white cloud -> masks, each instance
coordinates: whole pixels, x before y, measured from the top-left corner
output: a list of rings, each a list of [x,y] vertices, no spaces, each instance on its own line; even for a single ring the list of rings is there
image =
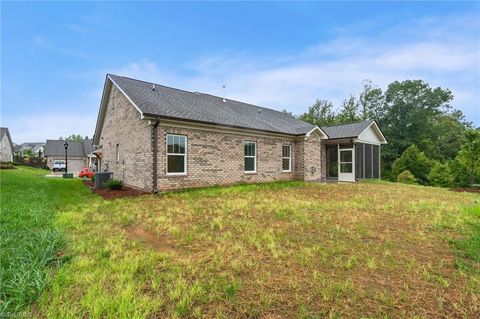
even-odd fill
[[[15,141],[42,140],[75,133],[92,136],[105,73],[113,73],[184,89],[222,95],[222,84],[227,85],[226,94],[230,98],[274,108],[280,110],[285,108],[295,113],[304,112],[317,98],[330,100],[337,105],[350,94],[360,92],[362,80],[369,79],[384,89],[394,80],[423,79],[433,86],[440,86],[451,89],[455,95],[454,106],[464,111],[469,120],[480,126],[480,53],[478,33],[480,23],[476,15],[461,16],[429,17],[421,20],[406,22],[393,28],[380,31],[373,37],[355,33],[356,27],[341,29],[333,40],[308,47],[293,54],[279,54],[260,55],[256,52],[225,52],[208,56],[202,56],[171,68],[160,67],[154,60],[146,59],[112,69],[88,71],[69,77],[92,83],[98,83],[99,87],[85,94],[75,107],[69,108],[62,105],[61,109],[79,110],[78,105],[87,105],[88,114],[77,114],[33,115],[11,121],[2,119],[10,128]],[[39,45],[48,46],[48,42],[39,36],[35,41]],[[360,30],[375,27],[375,22],[362,24]]]
[[[227,97],[279,109],[285,108],[295,113],[302,113],[317,98],[328,99],[338,104],[350,94],[359,92],[363,80],[368,79],[385,89],[388,84],[396,80],[415,79],[423,79],[433,86],[440,86],[451,89],[456,97],[452,104],[466,113],[467,119],[480,125],[480,54],[478,34],[478,20],[470,15],[462,17],[457,16],[442,18],[430,17],[384,31],[377,38],[355,37],[338,37],[330,42],[310,47],[293,55],[260,56],[243,52],[237,55],[231,53],[214,56],[200,57],[185,66],[188,72],[161,69],[154,61],[146,60],[128,65],[118,69],[115,73],[194,91],[201,91],[218,95],[222,94],[221,85],[227,84]]]
[[[67,113],[58,113],[56,114],[47,114],[49,115],[36,114],[15,118],[14,120],[4,119],[8,126],[14,143],[20,144],[24,142],[39,142],[44,141],[47,139],[55,139],[73,134],[78,134],[91,137],[93,133],[96,122],[96,115],[73,114]]]

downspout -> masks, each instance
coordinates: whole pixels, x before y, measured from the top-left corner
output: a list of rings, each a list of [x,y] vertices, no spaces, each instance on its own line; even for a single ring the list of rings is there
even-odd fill
[[[158,120],[150,120],[148,124],[152,126],[152,133],[151,131],[152,137],[151,139],[152,143],[152,192],[157,194],[158,190],[158,124],[159,124]]]

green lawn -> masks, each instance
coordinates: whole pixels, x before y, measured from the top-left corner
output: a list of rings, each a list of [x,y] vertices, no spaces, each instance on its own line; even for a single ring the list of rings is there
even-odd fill
[[[108,201],[90,193],[79,180],[46,179],[30,168],[1,172],[2,282],[1,296],[3,311],[15,311],[35,317],[71,318],[216,317],[224,318],[345,317],[473,317],[480,312],[480,199],[478,195],[452,192],[444,189],[386,183],[323,184],[295,182],[210,188]],[[43,291],[35,302],[25,305],[36,298]]]

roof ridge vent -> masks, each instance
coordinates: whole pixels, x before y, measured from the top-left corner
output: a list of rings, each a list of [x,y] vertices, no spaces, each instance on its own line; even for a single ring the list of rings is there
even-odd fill
[[[152,91],[155,91],[156,89],[155,84],[152,84]]]

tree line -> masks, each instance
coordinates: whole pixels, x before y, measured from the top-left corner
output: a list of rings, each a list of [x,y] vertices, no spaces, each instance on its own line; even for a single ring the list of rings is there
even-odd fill
[[[377,122],[388,141],[388,145],[382,146],[382,175],[385,179],[443,186],[466,186],[480,182],[480,131],[467,121],[461,111],[452,107],[453,93],[448,89],[433,87],[421,80],[413,80],[397,81],[390,83],[385,91],[373,84],[369,79],[362,83],[362,91],[357,95],[351,94],[336,110],[332,102],[325,100],[318,100],[304,113],[297,116],[299,119],[321,126],[352,123],[371,118]]]

